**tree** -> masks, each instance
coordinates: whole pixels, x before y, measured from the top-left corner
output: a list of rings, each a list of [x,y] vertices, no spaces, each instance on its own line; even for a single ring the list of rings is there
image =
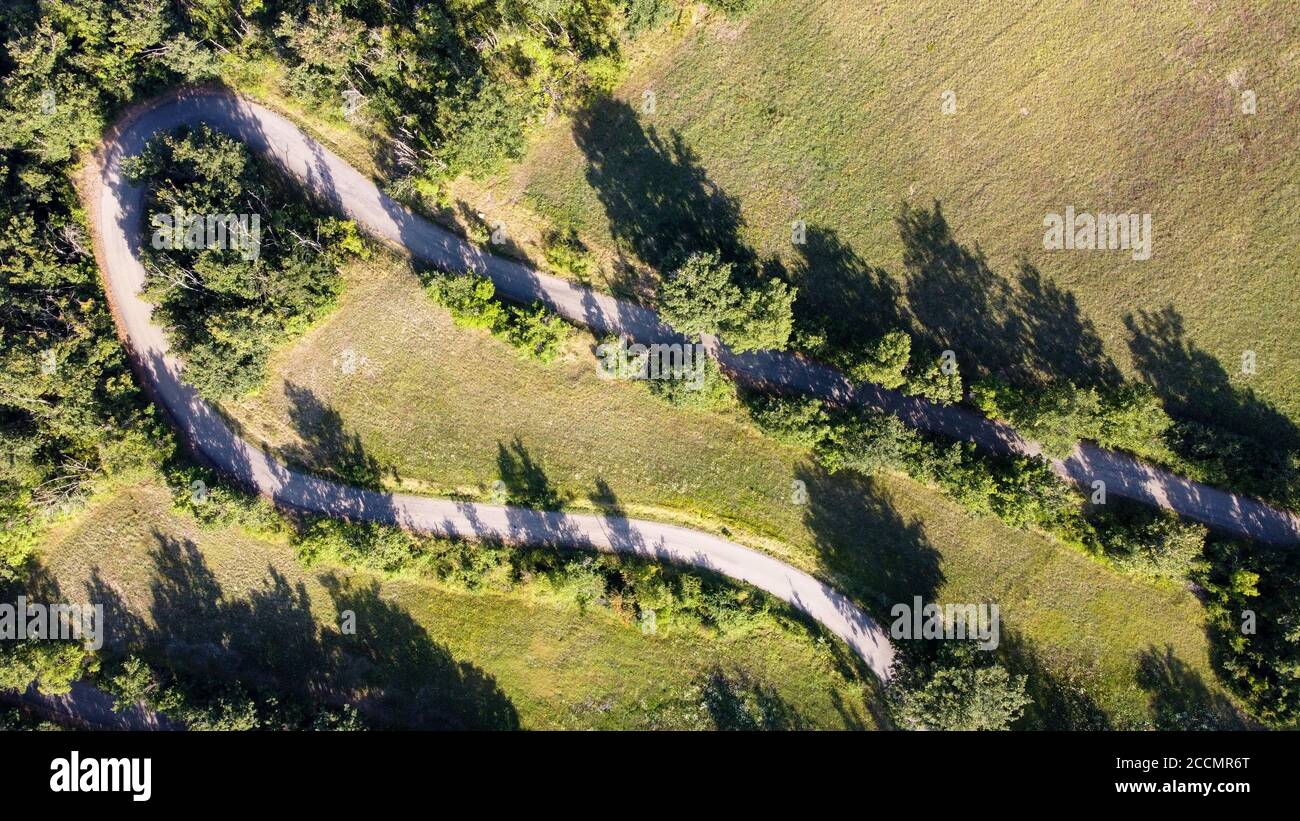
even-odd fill
[[[911,349],[911,336],[902,331],[894,331],[884,335],[865,351],[862,358],[851,365],[848,371],[850,378],[855,382],[870,382],[888,389],[897,389],[907,381],[904,373],[909,361]]]
[[[752,419],[764,432],[785,443],[811,449],[821,443],[828,435],[829,419],[821,401],[813,398],[773,396],[758,394],[747,399],[747,407]]]
[[[892,415],[860,410],[845,415],[832,424],[816,450],[818,459],[833,473],[847,468],[868,475],[884,470],[908,471],[922,445],[918,434]]]
[[[1274,726],[1291,727],[1300,717],[1300,688],[1297,684],[1297,672],[1300,668],[1300,554],[1289,548],[1272,549],[1258,544],[1212,537],[1205,544],[1206,562],[1200,566],[1195,580],[1206,590],[1205,608],[1223,682],[1245,702],[1257,718]],[[1244,621],[1249,615],[1252,630],[1243,630]]]
[[[1140,454],[1154,454],[1165,450],[1163,438],[1173,421],[1163,408],[1163,404],[1150,386],[1136,382],[1128,382],[1102,393],[1102,417],[1097,439],[1105,446],[1127,450]]]
[[[33,683],[42,694],[61,695],[69,692],[73,683],[98,670],[99,659],[77,641],[36,640],[29,640],[0,642],[0,690],[26,691]]]
[[[1022,713],[1024,707],[1032,701],[1025,692],[1024,676],[1012,677],[1004,667],[999,665],[977,669],[961,667],[938,669],[928,682],[918,689],[904,689],[898,694],[897,710],[902,722],[912,727],[939,730],[1006,730]]]
[[[1040,443],[1047,455],[1059,458],[1067,457],[1080,440],[1097,440],[1101,427],[1101,400],[1095,388],[1081,389],[1067,381],[1053,382],[1041,390],[1027,391],[1017,389],[1000,380],[989,378],[972,388],[972,400],[987,416],[1004,420],[1024,436]]]
[[[659,306],[662,318],[676,330],[690,337],[706,334],[718,335],[735,351],[784,348],[788,343],[793,323],[792,310],[794,294],[786,284],[775,279],[768,279],[744,291],[737,283],[733,263],[722,262],[717,252],[695,253],[660,283]]]
[[[315,209],[296,186],[234,139],[203,126],[154,137],[139,156],[123,165],[131,180],[146,186],[150,241],[144,245],[148,276],[146,295],[157,307],[155,314],[186,364],[187,379],[206,397],[219,400],[242,395],[261,384],[272,347],[302,332],[330,309],[342,287],[338,264],[346,257],[364,249],[354,230]],[[230,215],[235,221],[216,234],[212,220],[215,215]]]
[[[1026,680],[1024,676],[1013,676],[986,651],[979,650],[974,643],[949,640],[927,640],[899,655],[887,690],[898,723],[909,728],[939,730],[1006,730],[1020,717],[1031,699],[1025,692]]]
[[[662,318],[677,331],[691,338],[704,334],[716,334],[724,327],[737,321],[740,317],[741,291],[733,282],[733,265],[721,261],[718,252],[694,253],[661,283],[659,291],[659,308]]]
[[[131,656],[122,662],[119,672],[108,679],[104,689],[114,697],[113,710],[121,713],[139,704],[149,704],[154,698],[159,686],[156,676],[145,662],[137,656]]]
[[[963,397],[962,381],[955,358],[942,356],[935,359],[923,370],[908,379],[904,391],[907,395],[921,396],[941,405],[953,404],[961,401]]]
[[[1103,388],[1081,387],[1063,379],[1040,387],[1022,388],[990,376],[972,387],[971,400],[989,417],[1006,421],[1026,437],[1039,442],[1048,455],[1060,458],[1067,457],[1079,441],[1094,441],[1105,446],[1151,455],[1163,452],[1161,440],[1171,421],[1152,390],[1138,382]]]
[[[744,292],[736,321],[727,324],[721,329],[723,341],[734,351],[740,352],[756,350],[783,350],[788,344],[793,325],[793,314],[792,309],[795,293],[786,283],[769,277],[758,285]]]

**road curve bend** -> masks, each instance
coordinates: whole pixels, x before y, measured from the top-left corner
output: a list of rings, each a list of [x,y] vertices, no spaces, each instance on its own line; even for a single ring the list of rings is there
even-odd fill
[[[138,154],[154,133],[201,122],[244,141],[254,150],[272,159],[373,234],[421,258],[454,270],[474,269],[490,273],[506,296],[518,299],[543,298],[597,330],[623,330],[638,335],[670,333],[651,312],[488,255],[404,209],[378,191],[372,183],[276,113],[221,89],[179,90],[132,111],[107,134],[82,190],[95,240],[95,250],[119,333],[147,390],[198,455],[218,471],[280,505],[312,513],[390,524],[441,536],[610,551],[703,568],[752,585],[800,609],[846,642],[882,681],[888,680],[894,652],[887,636],[867,614],[835,589],[772,557],[711,534],[665,524],[613,516],[573,514],[388,493],[347,486],[289,468],[241,437],[183,380],[182,363],[171,354],[163,329],[151,322],[152,307],[140,297],[146,274],[140,258],[145,191],[128,183],[121,170],[122,159]]]

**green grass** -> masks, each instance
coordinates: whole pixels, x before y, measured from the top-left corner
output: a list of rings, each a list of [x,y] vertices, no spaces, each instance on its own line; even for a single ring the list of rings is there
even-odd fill
[[[1014,12],[902,8],[873,11],[827,2],[800,5],[772,0],[741,22],[718,21],[644,42],[619,97],[629,104],[549,124],[522,162],[496,180],[455,182],[453,197],[507,223],[514,246],[537,263],[548,224],[575,225],[601,265],[589,280],[607,290],[645,296],[656,275],[644,262],[665,242],[707,239],[746,246],[831,289],[854,277],[873,285],[859,316],[865,331],[900,323],[990,367],[1021,364],[1073,376],[1107,358],[1194,399],[1246,386],[1293,414],[1296,372],[1286,368],[1293,312],[1280,271],[1295,269],[1296,251],[1276,237],[1295,235],[1294,195],[1295,27],[1280,4],[1236,18],[1208,19],[1190,8],[1149,9],[1136,23],[1125,10],[1079,5]],[[489,499],[503,466],[538,463],[570,507],[607,507],[727,533],[831,579],[873,609],[920,592],[947,601],[997,600],[1021,664],[1033,674],[1041,709],[1029,723],[1142,724],[1169,708],[1149,683],[1154,677],[1198,703],[1223,705],[1210,669],[1200,607],[1187,592],[1138,582],[1036,536],[972,518],[934,493],[902,479],[829,479],[802,457],[722,415],[672,411],[637,388],[597,381],[580,346],[550,369],[520,361],[505,345],[456,329],[419,294],[415,278],[379,268],[355,272],[339,314],[275,360],[276,375],[260,395],[232,410],[253,435],[287,446],[295,460],[321,470],[342,462],[353,476],[381,466],[388,486]],[[1156,256],[1144,264],[1117,253],[1047,254],[1041,250],[1042,216],[1069,204],[1081,210],[1147,210],[1156,214]],[[976,254],[977,263],[945,272],[904,262],[909,247],[894,220],[902,202],[929,209],[937,200],[952,242]],[[348,131],[280,99],[276,103],[362,167],[366,147]],[[1232,116],[1241,87],[1256,90],[1261,110],[1251,119]],[[1259,353],[1260,372],[1247,380],[1233,366],[1245,347]],[[801,250],[789,245],[790,221],[806,220],[813,241]],[[809,484],[809,506],[789,504],[791,480]],[[959,115],[940,116],[940,92],[957,91]],[[657,92],[654,116],[637,114],[645,89]],[[361,357],[356,375],[338,368],[348,349]],[[1033,270],[1065,291],[1032,290]],[[1136,345],[1129,316],[1153,344]],[[275,98],[274,81],[251,90]],[[1242,410],[1231,400],[1214,411]]]
[[[1068,700],[1095,725],[1104,717],[1114,725],[1148,724],[1156,695],[1144,688],[1141,670],[1170,655],[1181,678],[1176,686],[1217,703],[1222,697],[1210,668],[1201,607],[1186,590],[1140,582],[1047,539],[974,518],[936,493],[902,478],[829,477],[800,452],[765,438],[735,414],[677,410],[651,397],[644,386],[600,379],[589,351],[593,339],[579,334],[559,361],[543,366],[483,332],[460,329],[421,291],[415,274],[383,256],[347,272],[348,284],[335,314],[271,360],[271,378],[260,394],[227,409],[253,439],[265,441],[309,469],[375,476],[388,487],[490,500],[498,479],[525,474],[573,508],[614,509],[727,534],[829,579],[879,614],[917,594],[938,601],[996,601],[1001,607],[1005,640],[1042,687],[1045,710]],[[807,484],[808,505],[792,502],[793,481]],[[1047,723],[1062,716],[1048,712],[1035,718]],[[339,365],[345,361],[359,363],[351,374]]]
[[[385,578],[331,567],[302,568],[286,544],[256,538],[236,527],[207,528],[172,508],[169,492],[156,481],[144,481],[101,496],[80,517],[59,527],[39,555],[44,572],[70,600],[108,601],[109,652],[122,652],[144,635],[186,658],[198,655],[192,648],[214,642],[250,654],[249,647],[265,651],[280,675],[303,677],[313,668],[306,636],[319,623],[327,645],[337,646],[354,659],[349,673],[333,679],[352,699],[398,683],[426,688],[429,705],[454,704],[473,715],[492,716],[491,726],[513,726],[512,716],[525,728],[643,728],[711,726],[701,695],[713,671],[756,684],[774,719],[819,728],[871,727],[875,688],[843,664],[846,649],[765,616],[734,633],[721,634],[688,625],[647,637],[636,624],[599,605],[582,609],[539,582],[504,591],[465,592],[422,578]],[[354,609],[364,650],[349,646],[354,639],[339,633],[339,611]]]
[[[622,256],[603,255],[608,267],[630,262],[633,270],[608,277],[642,283],[654,279],[655,245],[672,239],[736,241],[782,261],[794,277],[825,287],[866,271],[874,292],[852,317],[867,331],[899,322],[960,356],[964,369],[1017,367],[1087,379],[1108,361],[1155,384],[1177,409],[1255,434],[1261,420],[1293,438],[1300,413],[1300,338],[1295,333],[1300,307],[1290,292],[1298,265],[1300,150],[1300,21],[1289,2],[1264,2],[1239,13],[1211,5],[1174,3],[1139,10],[1121,2],[1045,4],[1017,9],[770,0],[739,23],[711,20],[637,60],[615,104],[550,125],[514,170],[485,186],[497,202],[524,202],[579,231],[593,247],[622,249]],[[1155,255],[1142,263],[1121,252],[1044,252],[1042,218],[1068,205],[1082,211],[1152,213]],[[903,236],[894,220],[902,202],[930,210],[937,201],[952,240],[983,259],[964,266],[908,264],[908,251],[932,252],[935,236]],[[811,241],[801,249],[790,244],[791,222],[805,219]],[[1239,363],[1244,350],[1257,352],[1258,373],[1243,376]],[[1258,114],[1240,114],[1241,91],[1256,93]],[[941,93],[956,92],[957,114],[941,114]],[[655,93],[655,113],[641,113],[645,91]],[[1260,403],[1275,405],[1285,417],[1270,419]],[[1258,401],[1233,390],[1255,390]]]

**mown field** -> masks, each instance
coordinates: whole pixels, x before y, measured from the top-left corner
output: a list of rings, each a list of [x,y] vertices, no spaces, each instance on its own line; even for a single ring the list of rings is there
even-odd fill
[[[272,358],[270,380],[258,395],[226,408],[251,438],[272,444],[286,459],[320,471],[337,470],[395,488],[479,498],[555,498],[571,508],[592,508],[673,521],[725,533],[828,578],[878,613],[915,595],[938,601],[995,601],[1002,609],[1004,649],[1031,676],[1045,710],[1028,723],[1110,726],[1148,725],[1169,714],[1166,691],[1182,692],[1201,710],[1227,710],[1210,668],[1200,605],[1186,590],[1143,583],[1047,540],[971,516],[931,491],[901,478],[829,477],[798,451],[763,437],[736,414],[677,410],[649,395],[641,385],[600,380],[590,353],[591,337],[576,336],[560,361],[543,366],[484,333],[461,329],[420,290],[418,279],[406,266],[384,257],[352,267],[340,306],[330,318]],[[807,504],[795,503],[795,481],[806,484]]]
[[[315,671],[320,646],[338,646],[353,659],[353,667],[329,680],[351,688],[349,698],[364,697],[398,685],[419,690],[448,725],[538,728],[693,728],[740,725],[751,720],[770,728],[870,728],[876,688],[844,666],[836,648],[806,632],[763,619],[726,635],[687,626],[650,636],[604,606],[584,608],[537,583],[509,590],[464,592],[424,578],[391,578],[326,566],[303,569],[288,545],[256,538],[234,526],[210,528],[173,509],[166,488],[148,480],[100,498],[75,520],[59,529],[39,555],[44,570],[69,600],[105,601],[110,638],[106,652],[119,652],[136,642],[150,642],[184,664],[222,652],[265,653],[266,667],[283,690],[324,681]],[[342,610],[356,612],[356,636],[340,634]],[[719,690],[717,673],[732,685]]]
[[[1174,409],[1218,424],[1293,439],[1300,410],[1300,339],[1292,331],[1300,317],[1292,292],[1300,261],[1300,132],[1300,22],[1291,3],[1269,2],[1231,9],[1218,4],[1168,3],[1139,9],[1124,2],[965,6],[766,0],[740,22],[717,19],[648,41],[616,99],[548,125],[522,161],[494,180],[457,189],[495,217],[525,223],[528,210],[574,226],[605,261],[604,280],[627,292],[643,292],[664,249],[676,242],[743,245],[776,259],[804,287],[854,290],[862,298],[844,303],[868,330],[902,325],[940,348],[954,348],[968,372],[1020,368],[1089,382],[1116,366],[1153,384]],[[1082,212],[1152,213],[1153,255],[1143,262],[1122,251],[1043,251],[1043,218],[1068,206]],[[902,231],[895,218],[904,204],[924,210],[920,224]],[[794,220],[807,223],[807,244],[790,243]],[[1244,375],[1239,363],[1246,350],[1256,353],[1257,373]],[[945,91],[955,92],[956,113],[941,113]],[[1240,111],[1247,90],[1255,95],[1256,114]]]

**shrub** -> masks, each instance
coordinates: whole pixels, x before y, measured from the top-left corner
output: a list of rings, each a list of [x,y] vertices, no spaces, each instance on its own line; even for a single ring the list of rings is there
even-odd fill
[[[473,273],[459,274],[442,273],[431,277],[425,291],[435,300],[448,309],[456,323],[463,327],[485,329],[505,340],[527,354],[544,362],[552,362],[571,333],[571,327],[538,301],[528,308],[505,306],[495,298],[495,286],[489,278]]]
[[[508,309],[505,327],[505,337],[512,344],[529,355],[545,363],[553,361],[570,335],[571,329],[559,316],[551,312],[539,302],[528,308],[512,307]]]
[[[718,668],[700,681],[698,686],[700,711],[709,718],[707,723],[701,722],[699,728],[727,731],[766,731],[807,729],[805,720],[770,687],[743,671],[730,675]]]
[[[550,582],[554,590],[571,598],[583,612],[591,605],[605,601],[607,586],[606,575],[591,555],[567,562],[561,570],[548,576]]]
[[[114,710],[122,710],[139,704],[185,726],[188,730],[209,731],[245,731],[262,729],[359,730],[366,728],[355,709],[348,705],[339,708],[314,701],[299,694],[270,693],[239,681],[222,681],[190,670],[181,665],[155,669],[138,656],[130,656],[119,665],[117,672],[104,680],[101,685],[114,698]]]
[[[1183,521],[1171,513],[1119,499],[1113,499],[1105,505],[1093,508],[1090,515],[1096,548],[1123,570],[1181,582],[1201,571],[1207,529],[1202,525]]]
[[[649,379],[644,381],[652,394],[677,407],[713,410],[732,406],[737,402],[735,386],[713,357],[705,355],[697,358],[694,366],[702,372],[698,375],[685,375],[681,378]]]
[[[460,326],[495,331],[503,325],[504,309],[495,298],[495,286],[491,279],[471,272],[462,275],[446,274],[435,276],[426,287],[426,292],[436,301],[448,309],[454,321]]]
[[[757,0],[705,0],[706,4],[724,13],[727,18],[734,19],[743,16],[753,9]]]
[[[633,37],[645,31],[661,28],[675,19],[678,11],[676,0],[627,0],[625,14],[625,31]]]
[[[318,518],[309,521],[292,539],[300,560],[308,567],[322,560],[328,560],[352,567],[359,567],[386,573],[395,573],[407,568],[419,553],[420,538],[398,528],[367,522],[348,522],[340,519]]]
[[[747,408],[753,421],[766,433],[782,442],[810,449],[817,447],[828,435],[829,418],[820,400],[804,397],[767,396],[759,394],[747,398]]]
[[[543,236],[543,254],[548,264],[555,270],[581,279],[589,275],[592,263],[590,252],[578,237],[574,229],[570,228],[564,231],[556,230],[548,232]]]

